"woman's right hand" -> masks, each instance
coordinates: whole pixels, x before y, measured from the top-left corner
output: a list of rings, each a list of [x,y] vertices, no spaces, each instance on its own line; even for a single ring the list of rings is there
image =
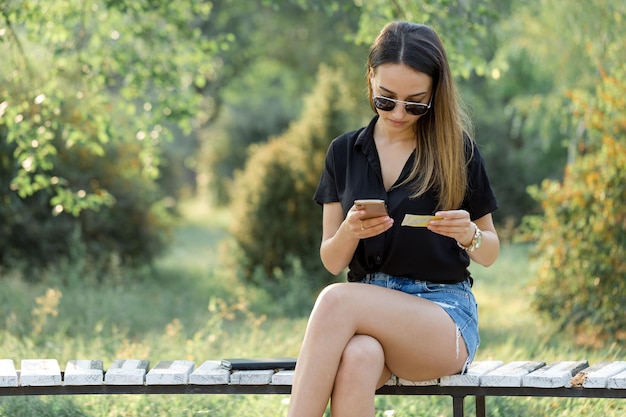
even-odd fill
[[[393,226],[393,220],[388,215],[364,220],[360,219],[365,214],[365,210],[358,210],[353,205],[345,217],[342,207],[339,202],[323,204],[323,221],[322,242],[320,248],[320,254],[322,262],[329,272],[337,275],[347,267],[352,258],[360,240],[381,234]]]
[[[358,209],[353,205],[350,210],[349,210],[345,220],[349,226],[348,228],[352,235],[358,239],[362,239],[378,235],[390,229],[393,225],[394,221],[390,216],[386,215],[365,219],[361,218],[366,215],[366,211],[362,209]]]

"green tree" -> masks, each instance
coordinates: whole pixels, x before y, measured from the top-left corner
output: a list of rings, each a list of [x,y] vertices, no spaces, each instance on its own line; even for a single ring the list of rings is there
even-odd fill
[[[93,256],[116,254],[124,260],[150,260],[166,242],[164,233],[169,226],[168,209],[170,202],[159,184],[163,159],[163,143],[171,139],[173,128],[189,133],[193,119],[201,110],[201,97],[196,90],[215,70],[210,54],[228,46],[229,36],[205,38],[195,22],[206,20],[212,4],[192,1],[171,2],[108,0],[88,0],[81,2],[40,2],[7,0],[0,5],[0,129],[3,153],[1,162],[0,197],[3,225],[8,233],[2,235],[0,263],[8,262],[10,257],[21,258],[31,265],[53,261],[72,252],[72,244],[84,244]]]
[[[623,338],[622,330],[626,322],[622,307],[626,293],[623,280],[626,272],[623,261],[626,250],[626,224],[623,208],[626,198],[626,121],[623,110],[626,75],[623,57],[626,52],[621,30],[626,14],[626,4],[612,0],[599,0],[565,5],[557,1],[545,0],[534,3],[520,3],[516,11],[517,19],[510,22],[508,54],[524,49],[532,66],[552,80],[548,89],[521,95],[510,103],[510,107],[524,116],[517,125],[525,137],[539,136],[543,141],[562,141],[568,161],[561,180],[544,180],[540,186],[530,187],[530,193],[541,206],[543,214],[526,219],[537,240],[536,257],[539,267],[535,288],[534,306],[565,328],[581,333],[613,338]]]
[[[203,77],[214,69],[204,55],[220,47],[218,40],[203,38],[197,27],[189,23],[210,13],[210,4],[191,1],[173,2],[134,1],[36,2],[8,0],[1,5],[0,50],[4,64],[0,73],[0,108],[7,141],[15,145],[14,156],[19,168],[10,188],[24,198],[42,190],[49,190],[55,208],[77,215],[81,210],[112,204],[114,198],[102,189],[77,190],[64,180],[52,174],[58,147],[82,146],[84,152],[103,157],[103,145],[112,142],[138,142],[141,146],[140,160],[143,176],[154,179],[158,176],[160,161],[159,143],[170,135],[165,126],[174,122],[188,129],[191,116],[196,113],[199,99],[190,87],[203,82]]]
[[[229,26],[236,35],[231,49],[219,52],[219,56],[224,62],[224,75],[220,72],[214,83],[219,90],[214,93],[220,103],[220,112],[196,131],[202,149],[199,170],[207,179],[207,188],[218,204],[228,204],[228,192],[235,170],[242,168],[247,158],[246,148],[251,144],[267,142],[268,138],[280,135],[301,112],[304,98],[316,82],[317,70],[321,64],[342,68],[345,76],[344,82],[362,87],[363,68],[361,64],[367,53],[367,46],[355,47],[349,36],[358,29],[359,8],[345,2],[335,8],[332,1],[316,1],[309,5],[299,1],[278,2],[258,1],[254,15],[249,14],[250,2],[238,2],[239,5],[223,10],[225,20],[228,15]],[[242,65],[242,55],[247,61]],[[234,60],[236,68],[231,67]],[[241,12],[242,18],[236,17]]]
[[[507,15],[490,28],[496,43],[494,62],[500,63],[498,70],[488,73],[489,77],[469,80],[463,87],[471,100],[477,125],[477,136],[484,148],[485,158],[502,208],[494,214],[500,223],[508,217],[519,221],[525,214],[541,212],[541,206],[524,191],[529,185],[538,184],[545,178],[562,179],[564,165],[576,157],[578,143],[584,130],[580,119],[571,118],[573,104],[566,95],[570,90],[593,92],[598,83],[598,68],[609,70],[621,59],[615,50],[623,50],[623,36],[621,28],[626,17],[626,6],[620,0],[594,0],[572,3],[553,0],[542,0],[533,2],[511,1]]]
[[[442,39],[446,49],[453,73],[456,77],[468,78],[475,73],[482,76],[500,67],[500,62],[495,62],[490,40],[492,36],[489,29],[498,19],[504,3],[496,0],[476,0],[465,2],[449,0],[426,0],[418,2],[410,0],[372,0],[359,2],[361,11],[360,18],[360,28],[355,40],[359,43],[364,43],[369,45],[383,26],[391,20],[405,20],[426,24],[434,28]]]
[[[578,140],[578,154],[573,162],[568,165],[562,182],[547,180],[531,190],[534,197],[541,202],[544,210],[543,217],[529,219],[538,234],[537,255],[539,270],[535,286],[535,306],[565,328],[615,338],[624,338],[623,330],[626,325],[626,313],[623,308],[626,301],[626,263],[626,213],[624,209],[626,202],[626,116],[624,112],[626,89],[626,66],[622,65],[605,74],[594,95],[578,92],[571,93],[575,116],[585,128],[584,140]]]
[[[319,247],[321,236],[321,209],[312,200],[323,167],[325,154],[331,140],[352,126],[356,126],[363,120],[355,120],[353,93],[347,89],[341,72],[322,67],[318,75],[318,82],[313,92],[306,98],[301,118],[296,121],[280,136],[272,139],[266,143],[252,146],[244,169],[236,175],[232,191],[232,235],[236,244],[237,268],[245,280],[265,288],[274,298],[280,298],[287,311],[302,313],[309,310],[315,292],[334,279],[323,267],[319,259]]]

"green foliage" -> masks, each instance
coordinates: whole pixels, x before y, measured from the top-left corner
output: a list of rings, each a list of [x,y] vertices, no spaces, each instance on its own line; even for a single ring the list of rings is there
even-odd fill
[[[506,218],[515,219],[515,223],[527,214],[541,212],[541,207],[525,191],[529,185],[538,184],[545,178],[561,179],[565,163],[574,158],[582,127],[579,120],[572,120],[573,105],[566,95],[567,90],[592,91],[597,83],[598,67],[609,69],[620,63],[623,52],[623,34],[621,28],[626,17],[624,2],[617,0],[593,0],[571,4],[556,0],[543,0],[532,2],[510,2],[509,15],[503,15],[491,29],[495,44],[493,61],[500,63],[483,79],[472,79],[464,83],[473,108],[477,127],[477,137],[483,148],[486,161],[501,208],[494,215],[499,224]]]
[[[311,200],[323,168],[325,152],[331,140],[350,127],[359,127],[353,119],[353,102],[339,71],[322,68],[318,75],[318,83],[313,93],[307,98],[301,119],[293,123],[285,133],[265,144],[252,146],[244,171],[237,174],[232,191],[232,213],[235,220],[232,224],[232,234],[238,248],[238,262],[240,270],[246,280],[265,287],[265,282],[274,283],[282,276],[299,284],[290,286],[292,290],[306,293],[312,297],[312,288],[318,289],[333,279],[323,268],[319,259],[319,245],[321,237],[321,209]],[[294,260],[298,260],[298,265],[306,272],[295,273]],[[281,290],[273,294],[277,298],[285,295]],[[275,289],[285,289],[281,284]]]
[[[213,62],[206,57],[228,44],[228,36],[205,38],[195,22],[207,18],[211,11],[210,3],[189,1],[171,2],[146,0],[134,1],[34,2],[8,0],[0,6],[0,133],[3,157],[0,163],[0,206],[5,232],[0,239],[0,264],[17,261],[33,266],[58,261],[58,256],[69,257],[78,252],[92,260],[95,268],[117,256],[123,262],[149,261],[164,247],[173,198],[166,198],[162,184],[175,196],[179,187],[161,179],[163,166],[165,157],[163,143],[172,137],[171,129],[189,133],[191,116],[199,113],[200,96],[196,90],[213,71]]]
[[[556,0],[534,2],[490,0],[458,2],[447,0],[406,1],[268,0],[237,1],[87,0],[81,2],[8,0],[0,2],[0,165],[0,208],[2,237],[0,261],[26,254],[28,264],[70,253],[87,253],[73,241],[105,253],[147,249],[138,260],[150,259],[167,238],[169,208],[198,184],[202,192],[209,190],[216,201],[226,205],[234,171],[244,166],[247,146],[280,134],[301,112],[304,93],[311,90],[320,62],[344,70],[344,81],[360,100],[368,45],[383,25],[394,18],[427,23],[440,33],[477,125],[477,134],[501,208],[494,214],[499,224],[539,210],[539,204],[526,193],[526,187],[547,178],[561,178],[566,158],[573,158],[582,128],[569,117],[573,105],[565,98],[566,89],[592,90],[600,64],[608,71],[622,62],[622,28],[626,13],[621,0],[591,0],[573,5]],[[366,106],[356,112],[367,115]]]
[[[226,205],[229,201],[228,190],[231,186],[235,171],[243,168],[248,154],[244,151],[250,144],[267,142],[268,138],[280,135],[302,111],[303,98],[316,82],[317,69],[322,64],[343,69],[346,83],[358,84],[358,88],[363,88],[364,63],[368,48],[363,45],[356,47],[348,37],[358,29],[359,10],[349,2],[343,2],[338,9],[334,1],[318,1],[294,0],[289,2],[260,1],[254,14],[250,14],[250,2],[238,2],[223,10],[213,12],[223,15],[236,35],[232,48],[228,51],[220,51],[219,58],[225,62],[214,85],[220,112],[198,129],[197,134],[202,146],[199,169],[207,178],[207,188],[218,203]]]
[[[191,87],[203,75],[211,72],[211,64],[203,54],[215,47],[213,40],[203,39],[200,31],[188,23],[211,12],[208,4],[197,5],[193,2],[109,1],[90,0],[86,2],[32,2],[12,1],[4,2],[0,12],[4,25],[0,31],[0,55],[5,65],[0,73],[0,115],[7,130],[7,141],[15,144],[14,157],[19,167],[10,187],[23,198],[42,190],[49,191],[54,204],[75,216],[82,210],[111,204],[112,200],[106,193],[87,190],[77,195],[75,187],[54,175],[54,156],[63,148],[81,147],[85,154],[103,156],[103,145],[112,142],[138,142],[141,146],[141,174],[153,179],[158,177],[160,161],[159,142],[170,135],[164,124],[179,122],[189,128],[189,118],[198,102]]]
[[[615,51],[623,49],[623,26],[626,15],[626,6],[622,0],[589,0],[582,2],[568,3],[557,0],[543,0],[531,2],[513,2],[515,18],[507,21],[502,29],[508,40],[501,50],[506,52],[524,50],[529,52],[528,59],[538,71],[554,74],[554,82],[558,87],[555,91],[560,93],[574,85],[584,88],[593,88],[597,82],[597,70],[599,66],[610,67],[623,61],[622,56]]]
[[[475,76],[461,82],[461,88],[472,112],[476,127],[476,137],[490,174],[490,182],[495,191],[500,208],[493,215],[498,226],[511,221],[515,227],[524,215],[540,212],[540,206],[525,190],[530,184],[537,184],[546,178],[560,178],[567,159],[567,150],[564,144],[567,132],[572,123],[563,121],[567,116],[571,102],[561,95],[544,96],[546,92],[552,90],[554,82],[551,75],[544,72],[530,61],[530,54],[524,50],[517,50],[506,57],[510,68],[504,73],[496,72],[488,77],[480,78]],[[507,239],[504,233],[500,237]],[[537,117],[540,113],[545,117]]]
[[[542,218],[534,218],[528,221],[535,224],[538,236],[537,255],[540,267],[536,284],[536,307],[554,319],[563,327],[621,338],[626,324],[626,312],[623,307],[626,303],[626,263],[626,215],[624,209],[626,202],[626,117],[624,113],[626,89],[626,66],[622,65],[611,74],[604,74],[594,97],[580,92],[570,93],[578,116],[587,128],[587,139],[579,143],[579,155],[574,162],[568,165],[562,182],[545,180],[541,186],[531,189],[533,196],[542,203],[544,214]]]
[[[490,26],[496,22],[498,17],[500,2],[496,0],[477,0],[469,2],[461,2],[450,0],[426,0],[418,2],[410,0],[399,0],[391,2],[384,0],[358,1],[361,11],[359,32],[356,37],[356,42],[370,44],[377,34],[386,23],[393,20],[406,20],[429,25],[436,30],[444,43],[453,74],[463,78],[468,78],[474,73],[481,76],[489,73],[494,69],[499,67],[501,63],[495,62],[490,47]]]
[[[199,132],[203,140],[204,155],[202,159],[210,178],[209,185],[212,194],[217,202],[226,205],[229,199],[228,191],[236,170],[244,166],[248,154],[244,150],[251,144],[262,143],[284,131],[292,120],[296,119],[301,106],[300,102],[294,103],[294,98],[302,93],[302,76],[292,72],[275,62],[258,62],[250,67],[250,71],[242,76],[238,83],[231,88],[240,90],[233,93],[227,90],[232,96],[214,123]],[[253,90],[255,94],[249,94]]]
[[[50,181],[52,188],[62,183],[73,188],[59,187],[55,196],[51,190],[42,189],[22,198],[11,192],[5,193],[0,201],[0,213],[3,219],[0,240],[0,265],[7,265],[16,261],[26,263],[30,268],[58,263],[62,258],[81,263],[88,259],[91,269],[95,271],[110,269],[112,260],[124,264],[137,264],[151,260],[165,248],[171,224],[170,204],[154,181],[142,172],[141,145],[133,142],[102,144],[101,155],[93,155],[85,144],[78,144],[69,149],[61,146],[50,161],[54,167]],[[9,191],[15,168],[7,157],[16,146],[3,140],[0,145],[8,151],[0,164],[0,188]],[[108,204],[92,206],[90,196],[98,197]],[[50,143],[56,144],[61,141],[55,137]]]

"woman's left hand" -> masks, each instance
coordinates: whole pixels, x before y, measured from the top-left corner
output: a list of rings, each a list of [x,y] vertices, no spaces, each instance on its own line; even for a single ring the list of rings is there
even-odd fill
[[[451,210],[447,211],[440,211],[434,214],[437,216],[443,217],[443,219],[430,221],[427,227],[431,231],[454,239],[462,245],[466,246],[470,245],[476,231],[468,212],[464,210]]]

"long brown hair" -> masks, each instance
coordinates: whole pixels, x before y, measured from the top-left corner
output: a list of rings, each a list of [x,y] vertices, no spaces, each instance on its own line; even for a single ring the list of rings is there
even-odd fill
[[[442,42],[436,33],[429,26],[400,21],[395,21],[386,25],[371,46],[368,62],[368,72],[374,72],[379,65],[390,63],[403,64],[432,77],[431,107],[427,114],[421,116],[416,123],[416,156],[414,165],[409,176],[402,184],[409,184],[415,189],[410,198],[418,197],[431,189],[435,190],[438,197],[438,209],[457,209],[462,203],[467,189],[467,160],[466,151],[472,152],[472,145],[471,123],[462,107],[462,103],[451,74],[446,54]],[[368,91],[371,108],[376,112],[373,102],[371,81],[368,75]]]

